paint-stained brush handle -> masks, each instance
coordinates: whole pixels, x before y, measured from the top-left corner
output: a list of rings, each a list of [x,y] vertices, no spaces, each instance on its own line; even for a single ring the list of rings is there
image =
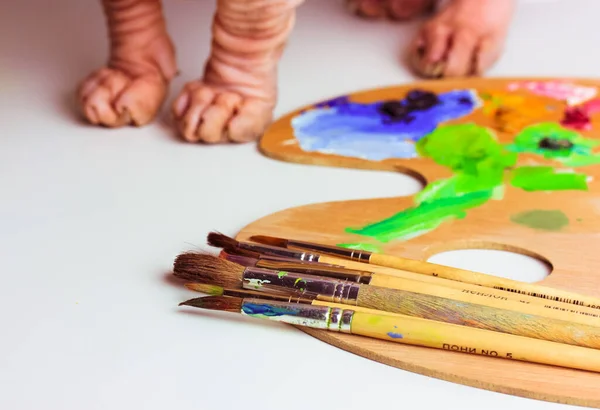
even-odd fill
[[[259,268],[247,268],[243,270],[241,286],[245,289],[268,293],[282,291],[296,292],[299,296],[349,305],[358,306],[417,317],[502,332],[529,337],[594,348],[600,348],[600,326],[596,323],[592,325],[557,319],[557,318],[533,314],[535,307],[526,312],[527,307],[510,309],[488,306],[491,302],[485,297],[456,291],[450,288],[436,287],[414,281],[405,281],[404,289],[394,289],[356,283],[294,272],[280,272]],[[478,300],[482,303],[472,303]]]
[[[468,303],[477,304],[500,309],[504,309],[522,313],[550,318],[592,326],[600,327],[600,311],[593,309],[553,302],[536,304],[529,303],[524,297],[521,301],[518,296],[507,292],[486,292],[487,288],[476,287],[463,284],[462,288],[454,288],[397,277],[380,275],[374,275],[369,285],[384,288],[400,290],[439,297]]]
[[[592,326],[514,311],[454,300],[446,298],[400,290],[383,288],[365,285],[354,285],[361,287],[355,301],[331,300],[331,301],[357,305],[363,307],[415,317],[482,329],[561,343],[592,348],[600,348],[600,327]]]
[[[596,372],[600,372],[600,350],[507,334],[432,321],[427,321],[409,317],[399,317],[376,315],[360,312],[355,312],[352,322],[352,334],[411,345],[511,360],[549,365]]]
[[[400,315],[388,315],[383,313],[353,310],[334,305],[330,306],[325,303],[315,306],[267,302],[260,299],[244,299],[241,305],[240,313],[250,317],[276,321],[298,326],[362,336],[397,343],[492,357],[596,372],[600,372],[600,350],[586,348],[502,333]]]

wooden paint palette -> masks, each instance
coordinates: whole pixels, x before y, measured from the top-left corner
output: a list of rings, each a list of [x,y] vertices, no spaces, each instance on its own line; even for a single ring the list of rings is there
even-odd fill
[[[550,264],[552,273],[539,284],[600,297],[600,275],[596,272],[600,262],[600,145],[600,110],[596,98],[600,98],[600,81],[577,79],[515,79],[472,79],[461,81],[433,81],[354,93],[343,98],[302,108],[276,121],[260,142],[261,151],[269,157],[290,162],[326,166],[380,170],[411,174],[424,182],[425,190],[411,197],[371,199],[315,204],[284,210],[251,223],[237,235],[237,240],[248,240],[253,235],[269,235],[378,251],[424,260],[442,251],[474,248],[507,250],[535,257]],[[600,374],[411,346],[303,328],[310,335],[345,350],[391,366],[461,384],[534,399],[600,408]]]

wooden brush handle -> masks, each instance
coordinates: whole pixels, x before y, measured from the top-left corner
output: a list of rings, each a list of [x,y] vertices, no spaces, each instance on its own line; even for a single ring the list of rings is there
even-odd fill
[[[596,309],[600,309],[600,299],[593,297],[571,292],[526,283],[485,274],[426,262],[388,255],[372,254],[370,258],[370,263],[377,265],[384,266],[461,282],[523,294],[539,298],[557,301],[565,303],[579,305]]]
[[[389,277],[396,278],[400,278],[458,290],[475,294],[480,293],[499,299],[505,298],[512,301],[530,305],[538,305],[545,308],[565,312],[577,313],[582,315],[596,318],[600,318],[600,310],[595,308],[582,306],[518,293],[459,281],[442,278],[437,276],[419,273],[411,272],[401,269],[371,264],[365,265],[365,263],[353,261],[332,257],[327,257],[325,263],[329,263],[343,266],[349,269],[362,270],[370,271],[375,273],[371,284],[383,287],[396,288],[392,282],[388,282]]]
[[[384,288],[368,285],[359,285],[360,289],[356,303],[358,306],[416,317],[483,329],[550,341],[593,348],[600,348],[600,327],[591,326],[575,323],[503,309],[459,301],[436,296],[415,293],[402,290]]]
[[[600,311],[594,309],[564,304],[557,302],[545,302],[532,304],[524,300],[520,300],[518,296],[505,291],[487,292],[487,288],[464,284],[458,288],[451,288],[404,278],[375,274],[369,285],[385,288],[401,290],[444,298],[518,312],[593,326],[600,327]]]
[[[386,315],[356,311],[353,316],[351,328],[352,334],[399,343],[513,360],[550,365],[589,371],[600,372],[600,351],[581,347],[501,333],[409,317]]]
[[[482,290],[482,286],[470,284],[453,280],[443,278],[433,275],[424,274],[397,268],[354,261],[321,254],[319,262],[342,266],[349,269],[373,272],[379,276],[384,275],[408,279],[462,290],[465,286],[475,290]],[[515,295],[514,293],[501,290],[484,288],[486,292],[493,292],[499,296],[509,294],[515,297],[522,297],[531,299],[531,303],[544,303],[547,301],[542,299],[524,295]]]
[[[319,262],[329,264],[338,265],[350,269],[362,271],[368,271],[382,274],[398,276],[421,281],[434,283],[438,281],[442,282],[446,285],[451,286],[456,283],[455,281],[438,278],[401,269],[371,264],[366,264],[363,262],[359,262],[327,255],[321,255],[319,258]]]

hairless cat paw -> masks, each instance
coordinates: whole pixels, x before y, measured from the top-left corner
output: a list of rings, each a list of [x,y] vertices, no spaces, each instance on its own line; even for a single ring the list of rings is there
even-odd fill
[[[85,118],[92,124],[110,127],[117,127],[129,125],[139,126],[146,125],[154,119],[165,100],[169,82],[176,74],[175,49],[167,33],[159,0],[103,0],[104,10],[107,16],[110,39],[110,56],[107,66],[93,72],[80,83],[77,91],[79,107]]]
[[[218,2],[217,11],[212,29],[213,38],[211,52],[201,79],[187,83],[173,105],[173,112],[180,133],[186,141],[207,143],[246,142],[258,139],[270,124],[277,97],[277,66],[295,21],[295,9],[303,0],[223,0]]]
[[[200,142],[212,144],[230,142],[246,142],[255,140],[260,137],[271,122],[274,98],[265,100],[251,97],[245,97],[242,93],[214,87],[201,81],[195,81],[187,84],[174,102],[172,108],[179,132],[184,139],[189,142]]]
[[[515,5],[515,0],[451,0],[433,17],[423,25],[409,50],[412,67],[421,76],[434,78],[449,77],[460,77],[480,75],[494,64],[501,54]]]
[[[165,98],[167,86],[163,78],[157,75],[149,74],[133,77],[119,70],[107,68],[103,68],[91,74],[80,86],[78,93],[80,108],[84,116],[91,124],[109,127],[119,127],[129,125],[139,126],[146,125],[154,119]]]

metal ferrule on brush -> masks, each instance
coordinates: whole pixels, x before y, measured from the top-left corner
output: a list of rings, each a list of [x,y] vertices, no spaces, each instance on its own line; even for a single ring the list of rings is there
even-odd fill
[[[351,333],[352,322],[354,311],[335,307],[321,306],[316,306],[304,304],[292,304],[283,302],[271,301],[267,302],[262,299],[245,298],[242,303],[241,309],[241,313],[248,316],[268,319],[285,323],[313,328],[340,332],[343,333]]]
[[[263,254],[268,255],[284,258],[301,260],[309,262],[318,262],[319,255],[308,252],[304,250],[295,250],[267,245],[250,243],[246,242],[239,242],[239,248]]]
[[[360,288],[360,284],[329,278],[303,274],[295,272],[277,271],[266,269],[249,267],[245,269],[242,279],[242,288],[246,289],[266,292],[283,290],[290,291],[300,294],[304,297],[346,304],[356,304]]]
[[[293,240],[287,240],[287,245],[288,249],[301,250],[308,250],[332,256],[363,262],[368,262],[372,253],[365,251],[349,249],[339,247]]]

